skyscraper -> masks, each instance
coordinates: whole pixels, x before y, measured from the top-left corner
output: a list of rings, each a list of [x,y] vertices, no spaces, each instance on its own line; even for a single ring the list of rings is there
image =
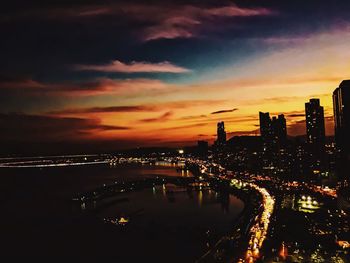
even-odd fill
[[[310,99],[310,101],[306,103],[305,102],[306,123],[306,127],[307,141],[309,144],[313,144],[315,145],[324,147],[325,139],[325,129],[324,114],[324,110],[322,106],[320,104],[320,100],[318,99]]]
[[[270,117],[269,112],[263,113],[265,112],[259,112],[260,128],[260,132],[262,139],[263,143],[266,144],[271,140],[271,121]]]
[[[268,112],[264,113],[263,112],[259,112],[260,126],[260,132],[262,139],[263,143],[268,147],[268,145],[276,146],[276,147],[284,145],[286,141],[287,137],[286,120],[283,114],[279,115],[277,116],[279,117],[274,117],[271,119],[269,114]]]
[[[334,90],[333,95],[334,120],[335,122],[335,132],[336,146],[341,152],[341,154],[344,160],[350,160],[350,144],[349,140],[350,132],[350,80],[345,80],[341,82],[338,88]]]
[[[226,143],[226,135],[224,123],[223,121],[217,124],[217,145],[225,145]]]
[[[336,147],[340,154],[337,159],[336,164],[336,172],[340,185],[345,188],[349,187],[350,177],[349,178],[350,160],[350,144],[349,140],[350,132],[350,80],[345,80],[340,83],[338,88],[334,90],[333,95],[334,120],[335,122],[335,135]],[[348,189],[345,193],[349,194]]]
[[[286,120],[282,114],[277,117],[270,118],[269,112],[264,113],[259,111],[260,127],[260,131],[262,139],[263,146],[262,151],[262,164],[265,169],[270,170],[272,169],[276,172],[285,171],[285,167],[286,159],[285,161],[286,153],[285,149],[287,137]]]
[[[286,120],[283,114],[281,114],[277,116],[279,117],[273,117],[271,122],[271,126],[273,139],[278,146],[284,146],[286,142],[287,138]]]
[[[315,169],[319,169],[321,167],[324,155],[325,139],[325,129],[324,114],[324,110],[320,103],[320,99],[310,99],[309,102],[305,103],[306,124],[306,128],[307,140],[309,150],[310,158],[310,164],[311,168]]]

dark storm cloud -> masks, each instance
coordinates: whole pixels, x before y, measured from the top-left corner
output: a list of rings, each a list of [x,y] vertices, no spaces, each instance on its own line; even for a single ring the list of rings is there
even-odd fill
[[[228,113],[236,111],[238,111],[238,108],[234,108],[234,109],[225,110],[221,110],[210,113],[213,115],[218,114]]]
[[[108,125],[103,125],[99,119],[77,118],[71,118],[36,115],[31,115],[16,113],[9,114],[0,114],[0,141],[43,141],[72,140],[78,139],[82,135],[90,135],[96,131],[106,131],[113,130],[113,131],[130,129],[128,127]]]

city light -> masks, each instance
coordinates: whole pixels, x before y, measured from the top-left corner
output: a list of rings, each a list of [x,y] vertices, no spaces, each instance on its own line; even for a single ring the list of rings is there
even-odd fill
[[[239,263],[350,263],[350,0],[265,1],[259,0],[88,0],[40,1],[4,0],[0,14],[1,45],[0,76],[0,181],[2,256],[20,262],[35,262],[45,258],[59,261],[94,262]]]
[[[274,205],[275,201],[271,196],[266,189],[262,188],[255,184],[250,183],[249,186],[253,189],[257,191],[261,194],[263,201],[262,205],[263,207],[263,212],[259,216],[255,223],[250,230],[250,236],[249,245],[246,254],[246,258],[247,262],[253,262],[260,257],[259,251],[263,245],[263,243],[266,238],[270,222],[270,218],[272,214],[274,209]]]

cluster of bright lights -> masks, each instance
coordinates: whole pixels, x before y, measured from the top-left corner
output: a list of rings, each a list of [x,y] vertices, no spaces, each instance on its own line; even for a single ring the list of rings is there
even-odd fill
[[[341,241],[337,241],[337,244],[344,249],[350,248],[350,244],[349,241],[343,241],[339,240]]]
[[[243,187],[249,186],[251,188],[257,191],[261,194],[263,200],[262,204],[263,210],[256,218],[255,224],[251,227],[250,231],[250,235],[249,244],[245,255],[245,259],[240,259],[239,262],[253,262],[260,257],[260,250],[267,235],[268,228],[270,223],[270,218],[273,212],[275,200],[271,196],[266,189],[252,183],[244,182],[240,180],[236,179],[231,179],[231,185]],[[191,163],[196,163],[200,168],[201,173],[205,173],[209,170],[210,172],[210,166],[218,168],[219,174],[226,170],[220,165],[211,162],[209,165],[199,160],[190,160]],[[225,176],[221,176],[220,174],[216,177],[222,178],[221,177],[225,178]],[[212,175],[211,172],[207,174]]]
[[[336,198],[337,197],[337,193],[336,189],[330,188],[327,186],[322,187],[322,186],[310,184],[304,182],[302,183],[294,181],[293,182],[289,182],[285,184],[285,186],[290,187],[298,188],[301,187],[305,187],[310,190],[314,192],[320,193],[323,195],[325,195]]]
[[[337,193],[336,189],[329,188],[328,186],[327,186],[323,188],[319,186],[314,186],[313,189],[315,192],[318,192],[322,194],[327,195],[332,197],[337,198]]]
[[[288,190],[291,188],[306,188],[311,191],[325,195],[330,197],[337,198],[337,191],[336,189],[325,186],[316,185],[304,182],[299,182],[295,181],[291,182],[276,182],[274,179],[267,176],[253,175],[249,176],[254,180],[263,181],[271,181],[277,184],[277,183],[284,187]]]
[[[241,259],[240,263],[241,262],[253,262],[260,257],[260,250],[267,235],[268,227],[269,227],[271,214],[273,213],[274,205],[275,201],[274,200],[265,188],[263,188],[251,183],[249,186],[257,191],[262,195],[263,201],[263,211],[260,216],[257,217],[255,223],[250,230],[250,238],[248,248],[246,254],[245,260]]]
[[[303,195],[299,201],[298,199],[298,204],[300,205],[299,210],[300,211],[310,213],[316,212],[314,211],[320,208],[319,203],[315,200],[313,200],[311,196],[307,196]]]

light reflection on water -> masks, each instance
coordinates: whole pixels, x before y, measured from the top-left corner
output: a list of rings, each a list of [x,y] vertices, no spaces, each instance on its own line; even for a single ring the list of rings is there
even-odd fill
[[[114,256],[114,262],[173,262],[192,262],[206,250],[209,245],[231,229],[234,220],[243,208],[243,202],[231,196],[221,196],[214,191],[190,192],[184,191],[171,194],[167,192],[171,187],[157,187],[138,192],[122,194],[126,197],[123,201],[96,210],[97,214],[91,213],[90,206],[99,208],[99,202],[86,204],[83,214],[88,215],[89,220],[80,219],[76,222],[76,212],[72,213],[72,204],[66,200],[71,200],[73,195],[94,189],[103,185],[113,184],[117,181],[128,180],[136,180],[158,176],[181,176],[181,170],[177,171],[175,165],[164,166],[146,165],[94,166],[40,169],[29,169],[1,170],[1,182],[2,190],[0,195],[4,201],[2,208],[3,218],[11,218],[6,226],[11,236],[21,236],[24,228],[34,235],[25,235],[28,240],[25,247],[30,247],[30,251],[43,252],[36,249],[45,245],[54,244],[48,247],[54,252],[59,246],[61,255],[69,255],[73,252],[80,258],[91,254]],[[105,225],[101,222],[101,227],[96,222],[105,217],[116,217],[123,213],[131,216],[130,224],[123,229],[113,226]],[[89,218],[92,214],[97,217],[96,221]],[[85,249],[90,245],[93,249]],[[191,175],[186,170],[185,175]]]
[[[97,215],[101,218],[109,218],[114,219],[123,216],[129,217],[130,222],[126,227],[114,226],[116,229],[122,228],[123,245],[130,244],[130,247],[137,240],[143,244],[143,249],[150,247],[158,247],[160,251],[163,250],[168,253],[191,249],[185,257],[177,259],[183,262],[189,262],[188,258],[194,259],[199,257],[206,252],[209,244],[215,244],[218,239],[232,229],[234,221],[242,210],[244,205],[240,200],[231,195],[221,195],[211,190],[189,191],[185,188],[167,184],[167,185],[158,186],[138,192],[123,194],[120,198],[126,198],[126,202],[120,202],[106,208]],[[149,239],[149,236],[156,236],[156,239]],[[119,232],[115,239],[118,240]],[[143,233],[147,233],[146,237]]]

